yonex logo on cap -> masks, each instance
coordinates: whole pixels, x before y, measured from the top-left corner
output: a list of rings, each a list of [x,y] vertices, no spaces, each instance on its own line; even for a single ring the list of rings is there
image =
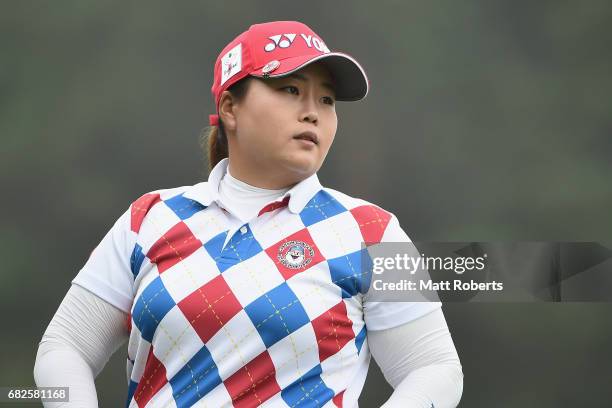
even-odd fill
[[[267,43],[264,47],[264,51],[269,52],[274,51],[277,47],[282,48],[288,48],[293,44],[296,34],[290,33],[275,35],[268,37],[273,42]],[[329,53],[330,51],[323,41],[317,37],[311,36],[313,35],[300,34],[300,36],[304,41],[309,48],[313,47],[317,50],[323,53]]]
[[[280,35],[275,35],[268,38],[274,42],[266,44],[264,48],[266,52],[270,52],[274,50],[277,46],[281,48],[288,48],[293,42],[297,34],[282,34]],[[280,39],[285,35],[285,39]]]

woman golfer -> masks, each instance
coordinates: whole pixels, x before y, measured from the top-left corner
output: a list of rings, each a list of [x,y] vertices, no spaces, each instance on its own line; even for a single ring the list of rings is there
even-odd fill
[[[409,241],[394,215],[368,202],[322,186],[317,177],[337,131],[336,101],[357,101],[367,96],[369,84],[364,70],[350,55],[332,51],[310,27],[291,20],[253,25],[224,48],[215,62],[212,91],[217,111],[210,119],[208,150],[211,171],[207,182],[146,193],[134,201],[100,242],[76,277],[40,342],[34,373],[38,386],[69,386],[71,403],[61,406],[97,407],[94,380],[114,351],[127,339],[127,402],[128,407],[357,407],[372,354],[394,391],[384,407],[456,407],[462,394],[463,373],[439,302],[372,302],[366,292],[368,276],[361,268],[362,243]]]

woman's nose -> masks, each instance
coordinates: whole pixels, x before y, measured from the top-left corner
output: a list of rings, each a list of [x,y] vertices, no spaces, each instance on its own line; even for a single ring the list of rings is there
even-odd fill
[[[316,112],[311,110],[306,112],[305,112],[302,117],[302,120],[308,122],[315,124],[318,122],[318,116]]]
[[[301,120],[309,122],[316,124],[318,121],[318,114],[316,108],[316,103],[308,98],[305,98],[304,102],[303,111],[301,114]]]

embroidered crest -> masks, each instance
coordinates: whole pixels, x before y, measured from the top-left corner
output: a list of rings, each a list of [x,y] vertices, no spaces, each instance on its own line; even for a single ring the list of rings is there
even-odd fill
[[[314,251],[310,245],[302,241],[291,240],[284,243],[280,246],[277,257],[279,261],[285,266],[292,269],[298,269],[307,266],[312,260],[314,256]]]

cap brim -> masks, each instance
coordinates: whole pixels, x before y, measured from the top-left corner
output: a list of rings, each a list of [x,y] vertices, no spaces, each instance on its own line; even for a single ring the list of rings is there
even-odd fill
[[[339,101],[356,101],[365,98],[369,90],[369,81],[364,70],[358,62],[348,54],[337,52],[330,52],[330,53],[313,56],[313,55],[294,57],[279,60],[280,64],[277,69],[265,76],[262,71],[263,68],[251,72],[250,75],[263,78],[276,78],[286,76],[315,62],[320,61],[325,64],[333,78],[336,94],[335,98]]]

